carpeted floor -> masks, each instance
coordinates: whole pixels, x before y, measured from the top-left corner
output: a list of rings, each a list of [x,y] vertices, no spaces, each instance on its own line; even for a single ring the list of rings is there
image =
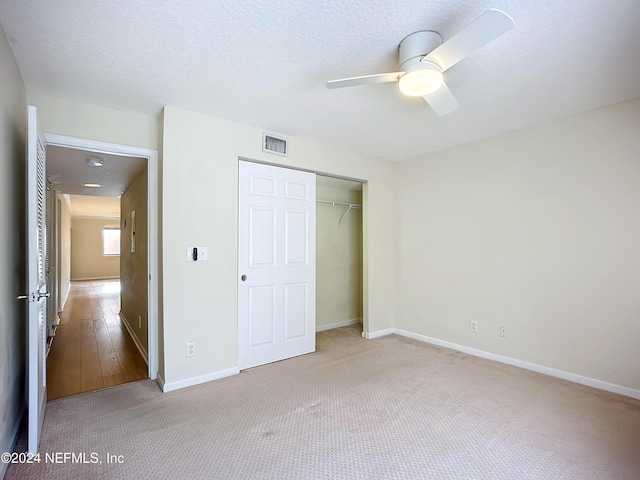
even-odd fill
[[[317,353],[245,371],[236,376],[165,394],[150,379],[48,403],[41,445],[42,464],[9,466],[6,479],[378,479],[567,479],[592,480],[640,479],[640,402],[635,400],[395,336],[364,341],[355,326],[319,333]],[[84,453],[88,462],[96,458],[102,464],[46,463],[44,455],[59,452]],[[118,456],[122,463],[107,463],[107,454]]]

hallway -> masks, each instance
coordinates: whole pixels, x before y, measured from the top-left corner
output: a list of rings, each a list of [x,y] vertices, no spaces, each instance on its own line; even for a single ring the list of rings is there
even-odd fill
[[[148,378],[147,366],[118,316],[120,308],[120,284],[118,280],[72,282],[70,293],[47,360],[47,399],[51,400],[85,392]]]

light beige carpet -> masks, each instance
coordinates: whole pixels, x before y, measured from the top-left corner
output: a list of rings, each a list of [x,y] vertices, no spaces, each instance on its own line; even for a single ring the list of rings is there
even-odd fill
[[[355,326],[319,333],[317,353],[245,371],[239,375],[163,395],[153,381],[144,381],[56,401],[48,404],[40,452],[51,452],[96,453],[103,464],[46,464],[9,467],[6,479],[396,479],[567,479],[592,480],[640,479],[640,402],[626,398],[396,336],[363,340]],[[122,455],[123,464],[106,464],[106,454]]]

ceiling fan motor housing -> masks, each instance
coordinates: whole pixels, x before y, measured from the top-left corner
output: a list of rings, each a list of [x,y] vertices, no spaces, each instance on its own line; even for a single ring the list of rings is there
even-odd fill
[[[424,30],[416,32],[409,35],[402,40],[399,45],[399,57],[400,71],[408,72],[425,67],[425,62],[421,62],[421,59],[443,43],[443,39],[437,32]]]

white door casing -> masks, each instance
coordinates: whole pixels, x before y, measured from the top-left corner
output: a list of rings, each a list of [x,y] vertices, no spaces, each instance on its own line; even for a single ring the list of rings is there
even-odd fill
[[[315,186],[315,174],[243,161],[239,161],[238,326],[240,370],[285,359],[315,351]]]
[[[27,338],[27,387],[28,409],[28,451],[33,454],[37,454],[46,406],[46,319],[47,305],[46,264],[46,174],[45,141],[38,128],[36,107],[28,106],[27,158],[27,284]]]

